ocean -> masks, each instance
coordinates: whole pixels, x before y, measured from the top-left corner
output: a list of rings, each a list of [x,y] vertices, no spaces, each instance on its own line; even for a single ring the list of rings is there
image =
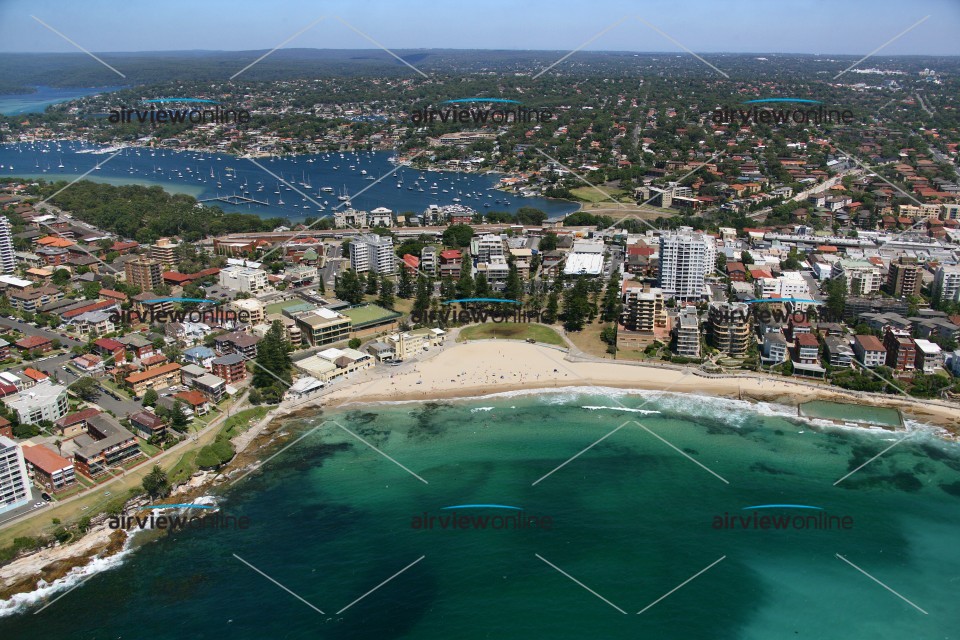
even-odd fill
[[[265,450],[262,470],[208,491],[222,517],[247,517],[248,529],[184,529],[133,549],[33,616],[34,612],[78,581],[74,576],[40,602],[24,603],[0,619],[2,637],[87,638],[423,638],[717,638],[750,640],[790,638],[844,639],[957,638],[960,620],[956,600],[960,577],[960,446],[935,439],[931,429],[908,421],[909,440],[848,475],[905,434],[834,427],[796,416],[796,409],[700,396],[572,387],[552,392],[510,393],[462,401],[364,404],[287,421],[288,438]],[[761,518],[787,525],[761,528]]]
[[[480,212],[499,211],[515,212],[522,207],[532,207],[542,210],[550,217],[560,217],[577,210],[580,206],[570,201],[536,197],[527,198],[493,189],[501,175],[440,171],[420,171],[405,166],[391,174],[396,167],[389,152],[330,153],[245,159],[227,154],[128,147],[112,158],[115,148],[75,141],[0,144],[0,177],[19,177],[71,181],[90,171],[84,179],[120,185],[129,184],[158,185],[173,193],[185,193],[201,200],[222,197],[242,196],[253,201],[240,204],[215,201],[204,203],[230,212],[252,213],[264,217],[281,217],[293,221],[332,215],[334,208],[343,203],[337,198],[344,194],[350,197],[354,208],[368,211],[384,206],[398,213],[411,212],[419,216],[430,204],[447,205],[459,203]]]

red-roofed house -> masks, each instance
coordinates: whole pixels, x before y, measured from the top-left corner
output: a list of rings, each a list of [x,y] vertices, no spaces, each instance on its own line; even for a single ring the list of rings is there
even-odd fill
[[[24,369],[23,374],[37,382],[43,381],[48,379],[50,377],[47,374],[34,368],[28,367]]]
[[[94,408],[87,408],[76,412],[68,414],[54,422],[54,426],[64,438],[71,438],[85,432],[87,425],[87,420],[92,417],[101,413],[100,409]]]
[[[108,338],[101,338],[94,341],[93,350],[94,351],[107,359],[113,358],[113,363],[120,364],[126,362],[126,351],[124,345],[114,339]]]
[[[28,336],[15,342],[15,346],[23,352],[30,351],[38,351],[42,353],[48,352],[52,350],[52,340],[42,336]]]
[[[191,407],[196,415],[205,415],[209,410],[209,400],[201,391],[191,390],[175,394],[174,398],[182,401]]]
[[[462,265],[462,252],[458,250],[449,249],[440,252],[440,274],[441,278],[450,277],[456,279],[460,278]]]
[[[409,273],[413,274],[417,272],[419,268],[420,261],[418,257],[411,254],[405,254],[402,258],[402,262],[404,267]]]
[[[726,266],[727,274],[731,281],[736,282],[746,282],[748,272],[746,266],[741,262],[728,262]]]
[[[23,445],[22,451],[28,470],[35,484],[42,486],[48,491],[55,492],[68,487],[76,483],[74,468],[72,462],[49,449],[43,445]]]

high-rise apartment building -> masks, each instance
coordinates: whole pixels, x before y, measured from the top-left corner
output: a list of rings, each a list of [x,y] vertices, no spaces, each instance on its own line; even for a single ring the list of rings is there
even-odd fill
[[[4,436],[0,436],[0,513],[10,510],[28,503],[31,497],[26,466],[22,452],[16,442]]]
[[[715,270],[716,256],[716,245],[713,237],[703,233],[695,232],[689,227],[682,227],[675,231],[665,233],[660,239],[659,285],[665,297],[683,300],[698,300],[703,296],[705,288],[705,276]]]
[[[679,356],[691,358],[701,358],[700,330],[699,319],[697,310],[694,306],[683,307],[678,315],[675,329],[676,341],[676,352]]]
[[[365,234],[354,239],[350,246],[350,255],[351,267],[357,272],[370,272],[378,274],[393,274],[395,270],[395,258],[392,238],[373,234]]]
[[[716,302],[710,304],[708,314],[709,334],[712,345],[716,348],[732,357],[742,356],[746,354],[749,343],[751,339],[749,306],[744,303],[736,303]]]
[[[490,263],[494,257],[500,257],[504,256],[504,248],[503,241],[500,236],[492,234],[486,234],[471,240],[471,247],[470,251],[471,257],[475,258],[478,263]]]
[[[933,289],[934,299],[943,302],[960,302],[960,266],[956,265],[943,265],[938,268],[935,277]]]
[[[918,295],[922,279],[922,265],[918,264],[915,257],[900,257],[898,260],[891,262],[888,273],[887,282],[887,289],[893,295],[899,297],[906,297]]]
[[[149,257],[160,262],[164,270],[169,270],[177,264],[176,253],[179,244],[173,242],[168,238],[159,238],[155,244],[150,247],[149,252]]]
[[[16,260],[12,234],[12,229],[9,220],[4,216],[0,215],[0,273],[6,274],[15,272],[16,266]]]
[[[142,292],[152,291],[162,285],[162,266],[159,261],[151,258],[144,258],[142,257],[126,263],[125,268],[126,283],[131,286],[135,286],[141,289]]]

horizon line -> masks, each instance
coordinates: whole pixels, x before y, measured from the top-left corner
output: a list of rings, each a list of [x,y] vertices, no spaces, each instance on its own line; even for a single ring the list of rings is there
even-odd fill
[[[767,55],[783,56],[840,57],[858,58],[862,53],[836,53],[785,51],[741,51],[719,50],[702,50],[698,53],[708,53],[714,55],[760,56]],[[265,52],[271,49],[159,49],[94,51],[101,54],[160,53],[216,53]],[[563,49],[533,49],[491,48],[420,47],[392,49],[394,51],[419,52],[428,51],[504,51],[534,53],[538,52],[553,53],[567,51]],[[678,54],[673,50],[588,49],[582,49],[588,53],[630,53],[646,55]],[[383,52],[378,48],[347,48],[289,47],[283,51],[362,51]],[[74,55],[81,57],[86,54],[72,51],[21,51],[0,49],[0,53],[30,55]],[[872,56],[876,59],[918,57],[960,58],[960,54],[915,53],[880,56]]]

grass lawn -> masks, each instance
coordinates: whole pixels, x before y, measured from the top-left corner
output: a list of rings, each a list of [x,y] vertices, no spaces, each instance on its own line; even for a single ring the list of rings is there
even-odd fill
[[[584,186],[575,188],[570,190],[571,194],[580,200],[592,203],[601,202],[612,202],[610,198],[612,197],[614,201],[619,201],[620,197],[629,195],[621,189],[612,187],[599,186],[595,188],[591,186]],[[633,202],[631,198],[630,202]]]
[[[578,332],[568,332],[567,336],[580,350],[590,355],[606,358],[613,358],[607,351],[608,345],[600,340],[600,335],[604,327],[609,326],[609,323],[593,322],[595,323],[587,323],[582,331]]]
[[[247,430],[253,424],[263,419],[270,410],[276,407],[276,405],[261,405],[240,412],[230,417],[222,427],[220,433],[227,438],[232,438]]]
[[[458,341],[489,339],[493,338],[498,339],[525,340],[530,337],[539,342],[561,346],[565,346],[565,342],[558,333],[548,326],[529,323],[508,323],[488,323],[469,326],[462,329],[458,337]]]

